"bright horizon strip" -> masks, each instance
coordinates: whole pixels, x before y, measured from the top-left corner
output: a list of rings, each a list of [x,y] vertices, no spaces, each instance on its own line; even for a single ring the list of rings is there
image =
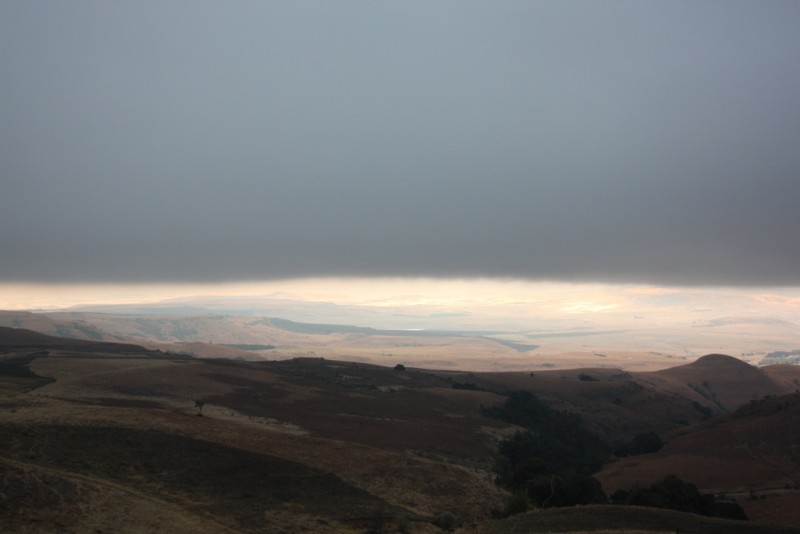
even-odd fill
[[[480,278],[468,279],[396,278],[316,278],[284,280],[178,284],[173,283],[63,284],[0,283],[0,309],[56,311],[82,305],[153,304],[173,299],[193,297],[256,297],[276,294],[290,298],[377,307],[427,305],[458,308],[526,305],[557,314],[601,314],[609,312],[635,313],[650,297],[687,295],[722,302],[728,299],[750,302],[754,308],[774,310],[791,316],[791,320],[800,320],[800,287],[762,287],[740,288],[678,287],[635,284],[574,283]]]
[[[525,301],[539,301],[551,294],[581,293],[601,291],[602,284],[573,284],[486,279],[376,278],[315,278],[268,281],[255,281],[182,284],[178,283],[58,284],[0,283],[0,309],[28,310],[33,309],[62,309],[80,305],[158,303],[166,300],[201,296],[206,297],[267,296],[274,294],[286,294],[306,299],[325,300],[340,303],[376,306],[413,305],[417,304],[452,305],[498,304]]]

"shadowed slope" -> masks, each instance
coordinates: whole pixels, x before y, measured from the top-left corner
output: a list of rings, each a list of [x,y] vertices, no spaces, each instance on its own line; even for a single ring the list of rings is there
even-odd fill
[[[74,339],[51,336],[27,329],[6,327],[0,327],[0,348],[9,350],[14,349],[78,349],[91,352],[102,352],[102,351],[119,353],[140,352],[148,352],[145,348],[138,345]]]
[[[793,495],[800,505],[800,496],[797,489],[800,484],[800,394],[791,394],[748,403],[730,414],[718,417],[686,431],[668,442],[659,452],[620,460],[607,466],[596,475],[608,493],[637,486],[647,486],[671,474],[696,484],[706,492],[730,494],[736,498],[783,496]],[[759,516],[758,508],[761,501],[745,500],[741,503],[750,517],[777,520],[773,517]],[[800,517],[783,514],[790,522]]]
[[[654,431],[665,437],[687,426],[698,423],[715,413],[725,413],[755,398],[792,392],[789,382],[776,380],[761,370],[733,357],[715,354],[704,356],[692,363],[655,372],[626,372],[618,369],[602,368],[585,368],[570,370],[552,370],[523,373],[447,373],[454,384],[469,384],[492,391],[528,390],[541,397],[556,408],[581,414],[586,424],[612,443],[624,443],[640,432]]]
[[[12,461],[7,469],[19,471],[27,462],[52,475],[60,473],[63,480],[90,480],[100,487],[124,488],[136,495],[178,505],[187,517],[197,516],[222,520],[237,531],[247,532],[279,527],[281,512],[290,508],[296,517],[317,518],[355,527],[366,518],[393,516],[398,510],[366,492],[344,482],[336,476],[290,461],[200,440],[158,432],[116,427],[76,426],[0,427],[0,447]],[[43,488],[12,484],[4,488],[4,495],[15,503],[15,510],[9,510],[12,521],[33,511],[39,506],[53,506],[47,499],[39,499]],[[62,484],[63,488],[51,497],[55,502],[68,500],[74,516],[94,497]]]

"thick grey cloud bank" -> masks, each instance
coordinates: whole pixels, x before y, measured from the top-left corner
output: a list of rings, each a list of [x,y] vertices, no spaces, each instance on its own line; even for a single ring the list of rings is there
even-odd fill
[[[556,279],[693,284],[800,284],[800,4],[793,2],[429,2],[392,2],[47,2],[5,1],[0,6],[0,278],[7,281],[212,281],[322,275],[503,276]]]

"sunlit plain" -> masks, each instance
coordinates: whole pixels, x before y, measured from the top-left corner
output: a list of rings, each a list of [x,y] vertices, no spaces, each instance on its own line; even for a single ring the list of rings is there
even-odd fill
[[[800,348],[796,335],[800,314],[800,289],[759,287],[746,288],[672,287],[484,279],[371,278],[322,278],[214,284],[24,285],[6,284],[0,287],[0,309],[51,312],[93,310],[93,306],[112,306],[102,311],[125,311],[124,306],[196,308],[205,312],[276,316],[274,302],[286,302],[280,316],[293,321],[361,326],[382,329],[493,332],[492,336],[507,342],[537,347],[533,350],[515,353],[506,347],[480,344],[449,337],[449,346],[389,349],[376,339],[367,344],[325,341],[329,345],[285,343],[295,348],[279,356],[288,357],[310,351],[333,358],[351,358],[390,365],[397,357],[418,365],[473,369],[520,369],[544,366],[621,366],[629,369],[667,367],[713,352],[729,354],[756,364],[771,351],[791,351]],[[293,313],[297,303],[334,304]],[[215,340],[210,331],[206,340]]]

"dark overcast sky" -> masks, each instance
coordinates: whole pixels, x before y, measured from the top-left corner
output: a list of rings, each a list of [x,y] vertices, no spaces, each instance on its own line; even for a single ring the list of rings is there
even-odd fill
[[[685,284],[800,285],[800,3],[759,1],[570,2],[478,1],[67,2],[3,1],[0,5],[0,280],[54,282],[226,281],[324,275],[495,276],[569,280]]]

